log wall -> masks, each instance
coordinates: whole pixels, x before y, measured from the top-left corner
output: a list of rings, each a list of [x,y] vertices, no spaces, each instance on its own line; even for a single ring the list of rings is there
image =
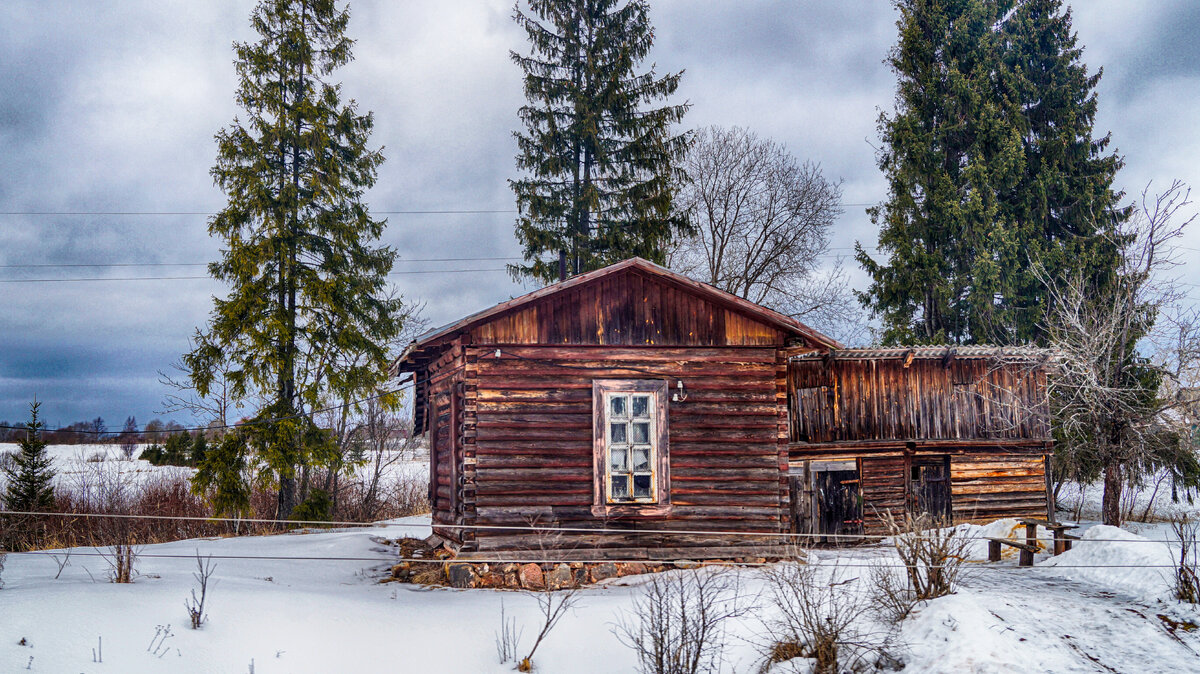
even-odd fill
[[[478,528],[464,549],[478,553],[539,548],[584,549],[589,557],[701,556],[714,547],[761,546],[777,542],[776,538],[705,535],[714,531],[777,533],[788,526],[786,415],[777,401],[786,396],[783,353],[777,348],[619,348],[504,345],[498,358],[493,345],[466,347],[465,459],[467,524],[505,526],[552,525],[561,527],[627,529],[629,535],[565,533],[551,541],[536,541],[528,533]],[[687,400],[669,403],[670,512],[665,515],[602,519],[593,515],[593,430],[592,383],[594,379],[667,379],[672,394],[682,379]],[[639,529],[686,530],[687,534],[638,534]]]
[[[955,522],[982,521],[1003,517],[1048,516],[1044,462],[1051,443],[1045,394],[1045,370],[1037,363],[1003,363],[987,358],[888,358],[807,358],[792,360],[788,369],[790,461],[797,468],[812,460],[859,459],[866,531],[876,533],[884,532],[883,513],[889,513],[899,521],[914,507],[915,497],[909,475],[914,461],[926,457],[950,456],[951,509]]]
[[[455,344],[427,369],[426,398],[426,415],[430,421],[429,437],[430,445],[430,501],[435,533],[449,540],[461,541],[461,530],[451,527],[436,527],[437,524],[460,524],[463,520],[462,476],[463,472],[462,427],[464,409],[463,386],[466,362],[461,344]]]

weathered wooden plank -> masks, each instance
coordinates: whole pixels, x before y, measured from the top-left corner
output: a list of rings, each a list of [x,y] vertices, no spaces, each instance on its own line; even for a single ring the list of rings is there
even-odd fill
[[[907,363],[902,359],[883,359],[804,360],[793,362],[788,376],[789,404],[793,417],[790,434],[793,440],[815,443],[880,440],[951,440],[1014,439],[1048,441],[1044,387],[1025,365],[997,364],[981,359],[956,359],[947,364],[935,359],[918,359]]]

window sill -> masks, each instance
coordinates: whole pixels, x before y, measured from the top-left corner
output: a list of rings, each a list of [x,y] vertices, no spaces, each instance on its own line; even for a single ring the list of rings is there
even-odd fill
[[[672,505],[668,503],[662,504],[624,504],[592,505],[591,510],[592,516],[610,518],[633,517],[666,517],[672,512]]]

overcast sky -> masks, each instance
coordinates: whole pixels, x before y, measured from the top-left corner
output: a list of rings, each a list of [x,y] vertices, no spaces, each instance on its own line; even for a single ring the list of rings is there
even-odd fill
[[[128,281],[130,277],[201,277],[219,247],[206,233],[206,216],[224,204],[208,173],[216,155],[213,135],[237,114],[231,43],[255,38],[248,24],[251,1],[7,1],[0,5],[0,336],[0,420],[22,420],[35,394],[51,426],[103,415],[111,428],[133,414],[141,424],[156,416],[164,393],[156,375],[187,349],[189,336],[205,321],[219,284],[204,278]],[[876,116],[892,107],[894,78],[882,61],[896,39],[893,7],[885,1],[651,0],[657,42],[650,58],[661,72],[685,69],[678,100],[692,103],[685,126],[740,125],[784,143],[798,157],[819,162],[830,177],[844,180],[846,210],[833,235],[833,254],[848,254],[856,239],[873,246],[876,234],[863,209],[885,197],[885,185],[875,163]],[[375,114],[374,142],[388,158],[367,200],[374,211],[513,210],[507,179],[514,177],[516,111],[522,102],[519,71],[508,59],[509,49],[526,50],[507,1],[463,0],[356,0],[350,7],[356,60],[339,73],[347,95]],[[1200,43],[1192,36],[1200,22],[1200,2],[1076,2],[1075,24],[1089,68],[1104,67],[1097,132],[1112,131],[1114,145],[1127,161],[1117,185],[1133,196],[1152,180],[1160,188],[1176,177],[1200,188]],[[384,240],[402,255],[394,280],[406,297],[426,302],[426,317],[443,323],[525,291],[502,271],[505,260],[422,261],[432,259],[518,256],[511,211],[471,214],[391,214]],[[1200,264],[1199,226],[1187,234],[1191,267]],[[192,266],[39,266],[125,263]],[[45,279],[114,279],[64,282]]]

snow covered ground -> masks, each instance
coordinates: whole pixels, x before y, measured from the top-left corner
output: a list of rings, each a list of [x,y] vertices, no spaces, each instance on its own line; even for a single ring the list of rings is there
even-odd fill
[[[182,478],[189,478],[196,472],[193,468],[178,466],[156,466],[137,458],[148,445],[140,444],[134,452],[132,459],[126,460],[119,445],[103,444],[47,445],[47,453],[53,461],[56,472],[55,488],[76,494],[94,493],[99,490],[107,494],[117,492],[131,494],[138,486],[161,480],[172,481]],[[382,480],[384,484],[416,479],[424,481],[428,474],[428,458],[419,451],[415,457],[406,453],[402,456],[385,454],[385,466],[382,472]],[[1,443],[0,453],[19,451],[16,443]],[[373,467],[369,464],[356,469],[359,474],[368,474]],[[4,476],[0,473],[0,490],[5,486]]]
[[[77,549],[57,581],[55,561],[47,556],[9,555],[0,597],[0,671],[85,673],[216,672],[509,672],[513,665],[497,663],[493,635],[499,627],[501,606],[524,627],[526,648],[538,626],[536,603],[530,596],[513,591],[436,589],[395,583],[381,584],[395,552],[379,539],[428,534],[428,520],[419,516],[367,528],[259,537],[191,540],[143,547],[134,584],[105,583],[106,563],[90,549]],[[1170,621],[1200,622],[1200,611],[1169,600],[1168,578],[1170,562],[1169,546],[1148,539],[1168,537],[1162,525],[1138,534],[1094,525],[1072,551],[1056,558],[1039,554],[1036,568],[1018,568],[1009,560],[994,564],[974,560],[958,594],[931,601],[902,623],[897,651],[910,672],[1200,672],[1200,631],[1172,630]],[[542,645],[533,659],[538,672],[634,672],[634,653],[619,642],[612,629],[648,577],[629,577],[582,591],[580,603]],[[845,591],[861,591],[868,561],[895,561],[887,547],[818,551],[815,562],[841,578],[860,578]],[[762,625],[750,614],[730,627],[725,672],[754,672],[759,665]],[[188,628],[184,601],[192,588],[196,551],[216,562],[208,606],[209,621],[198,632]],[[764,605],[762,569],[739,569],[744,591]],[[1004,533],[1016,523],[1003,522],[963,529],[969,535]],[[93,650],[102,645],[102,662],[94,662]]]
[[[509,672],[513,665],[497,663],[494,641],[502,608],[524,628],[526,649],[540,624],[535,599],[521,592],[435,588],[395,583],[382,584],[396,552],[382,540],[429,534],[427,516],[362,528],[254,537],[191,540],[143,547],[134,584],[108,584],[106,559],[92,548],[74,549],[59,578],[57,561],[48,555],[9,555],[0,592],[0,672],[255,672]],[[896,630],[892,650],[911,672],[1200,672],[1200,631],[1185,628],[1200,621],[1200,610],[1170,600],[1172,537],[1166,523],[1130,524],[1123,530],[1085,522],[1075,549],[1058,557],[1038,555],[1035,569],[1017,568],[1014,559],[988,565],[985,542],[978,540],[970,547],[970,570],[957,593],[923,605]],[[614,626],[629,610],[649,577],[627,577],[581,591],[579,604],[541,646],[533,659],[539,672],[627,672],[636,670],[634,655],[614,634]],[[112,445],[51,445],[60,488],[71,489],[103,479],[135,486],[158,477],[189,476],[191,469],[120,460],[120,448]],[[745,596],[756,597],[757,610],[729,625],[724,672],[756,672],[761,665],[762,619],[769,616],[763,569],[736,569]],[[822,578],[853,581],[841,586],[847,592],[865,592],[870,563],[896,563],[895,554],[885,546],[818,551]],[[197,552],[216,564],[207,607],[210,620],[198,631],[189,630],[184,602],[193,587]],[[1019,535],[1015,520],[963,526],[962,533],[976,538]],[[1098,512],[1099,487],[1065,492],[1066,499],[1083,497],[1085,518]],[[388,476],[424,474],[424,459],[395,462]],[[1152,511],[1161,517],[1190,504],[1171,504],[1168,491],[1160,490]],[[1153,490],[1141,490],[1132,503],[1140,513]],[[778,664],[771,673],[806,670]]]

